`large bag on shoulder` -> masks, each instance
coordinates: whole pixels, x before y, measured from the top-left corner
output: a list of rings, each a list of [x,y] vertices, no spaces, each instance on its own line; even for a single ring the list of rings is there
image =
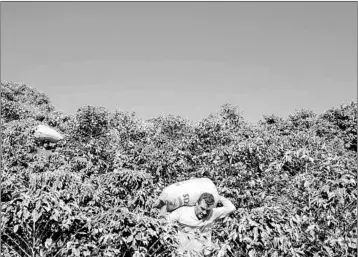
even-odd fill
[[[54,129],[44,125],[38,125],[35,130],[34,136],[37,140],[41,140],[48,141],[54,143],[64,139],[64,137],[58,132]]]
[[[211,193],[214,197],[215,201],[214,206],[216,207],[218,201],[219,195],[216,187],[214,183],[208,178],[195,178],[192,179],[176,183],[168,186],[164,188],[157,201],[155,207],[161,208],[166,204],[166,211],[170,212],[182,206],[194,206],[198,200],[202,193]]]

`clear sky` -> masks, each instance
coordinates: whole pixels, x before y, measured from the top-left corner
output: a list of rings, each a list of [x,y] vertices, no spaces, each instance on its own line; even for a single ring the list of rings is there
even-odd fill
[[[351,2],[44,2],[1,2],[1,80],[27,84],[47,94],[56,108],[69,113],[75,113],[79,107],[86,105],[104,106],[111,111],[118,109],[136,112],[139,117],[147,118],[170,114],[178,115],[196,122],[217,110],[226,102],[237,106],[247,121],[255,122],[267,114],[275,114],[284,117],[298,109],[306,108],[321,113],[328,109],[357,98],[357,2]]]

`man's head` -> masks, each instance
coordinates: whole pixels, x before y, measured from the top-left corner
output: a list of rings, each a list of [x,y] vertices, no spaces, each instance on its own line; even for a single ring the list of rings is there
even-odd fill
[[[209,215],[214,207],[215,200],[214,199],[213,195],[209,193],[203,193],[199,198],[195,206],[195,213],[198,219],[203,219]]]

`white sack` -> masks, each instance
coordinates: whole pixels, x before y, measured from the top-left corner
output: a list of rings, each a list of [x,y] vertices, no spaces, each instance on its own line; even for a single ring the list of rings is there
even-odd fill
[[[34,135],[35,138],[39,140],[45,140],[49,141],[53,143],[57,142],[65,138],[58,132],[52,128],[49,127],[44,125],[38,125],[36,128]]]
[[[212,181],[208,178],[195,178],[170,185],[163,189],[162,193],[159,197],[158,202],[161,202],[167,206],[167,211],[170,212],[182,206],[194,206],[197,201],[202,193],[211,193],[214,197],[215,201],[214,206],[216,207],[218,201],[219,195],[216,187]]]

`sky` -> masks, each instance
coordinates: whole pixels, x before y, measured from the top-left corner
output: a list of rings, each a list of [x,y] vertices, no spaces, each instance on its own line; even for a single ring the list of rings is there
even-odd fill
[[[219,110],[222,105],[229,103],[237,107],[247,121],[256,122],[266,115],[274,114],[285,118],[299,109],[309,109],[318,114],[357,98],[357,2],[1,2],[1,82],[9,81],[26,84],[48,95],[56,108],[72,115],[82,106],[90,105],[106,107],[110,111],[118,110],[134,112],[143,119],[172,114],[194,121],[198,121]]]

